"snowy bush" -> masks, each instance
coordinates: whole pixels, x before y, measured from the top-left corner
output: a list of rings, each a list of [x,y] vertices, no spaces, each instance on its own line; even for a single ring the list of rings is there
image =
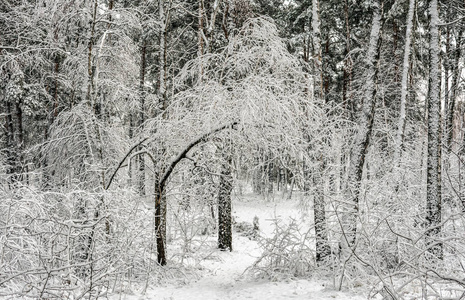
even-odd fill
[[[313,242],[308,238],[310,234],[310,230],[302,230],[296,220],[292,219],[288,224],[276,218],[274,232],[272,237],[268,238],[263,238],[259,240],[259,244],[263,249],[263,253],[249,270],[249,273],[256,278],[268,278],[272,280],[280,280],[286,278],[305,277],[310,275],[315,268],[315,254]]]
[[[379,174],[378,163],[368,169],[372,176],[366,181],[364,201],[360,205],[361,212],[358,227],[359,234],[355,248],[346,251],[339,259],[334,272],[337,278],[336,288],[366,286],[371,288],[370,297],[384,297],[384,299],[400,299],[436,297],[440,298],[459,299],[465,290],[465,283],[462,279],[465,271],[463,267],[465,248],[462,234],[458,232],[464,222],[460,197],[452,192],[449,203],[445,202],[442,217],[441,234],[434,239],[433,244],[443,244],[443,257],[439,259],[430,254],[427,242],[427,229],[425,218],[425,191],[422,186],[423,174],[422,176],[421,160],[416,159],[415,152],[410,148],[411,152],[405,154],[405,164],[409,164],[409,171],[399,170]],[[342,237],[345,231],[343,227]]]
[[[152,214],[132,200],[131,194],[123,191],[112,194],[94,194],[77,190],[68,193],[48,192],[41,192],[28,187],[23,187],[1,195],[0,208],[1,223],[3,232],[0,243],[1,262],[0,283],[2,287],[2,295],[11,297],[61,299],[87,297],[96,298],[130,280],[144,281],[156,266],[150,253],[151,245],[151,223]],[[87,207],[84,212],[81,207]]]
[[[248,237],[249,239],[254,240],[258,238],[259,238],[259,232],[260,228],[259,227],[259,218],[256,216],[254,216],[252,223],[246,221],[238,222],[234,222],[234,230],[242,236]]]

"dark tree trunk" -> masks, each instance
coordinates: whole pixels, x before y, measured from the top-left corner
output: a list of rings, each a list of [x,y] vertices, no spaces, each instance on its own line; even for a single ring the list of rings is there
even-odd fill
[[[231,205],[232,181],[231,167],[232,159],[230,153],[225,153],[227,154],[223,154],[223,161],[221,169],[221,174],[219,186],[218,203],[218,248],[222,250],[227,250],[232,251],[232,228]]]
[[[166,257],[166,250],[165,246],[166,236],[166,198],[164,194],[164,188],[162,183],[157,183],[155,187],[155,227],[156,233],[157,255],[157,261],[160,265],[164,266],[167,262]]]
[[[351,39],[349,19],[349,9],[348,0],[344,0],[344,12],[346,31],[346,42],[345,53],[346,59],[344,60],[343,77],[343,89],[342,91],[343,101],[350,120],[354,120],[354,110],[353,99],[349,96],[352,78],[352,62],[351,58],[346,56],[350,53],[351,47]]]

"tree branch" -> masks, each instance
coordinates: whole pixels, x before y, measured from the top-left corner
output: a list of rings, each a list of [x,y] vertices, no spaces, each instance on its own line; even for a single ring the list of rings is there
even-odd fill
[[[178,155],[178,156],[173,159],[170,164],[166,170],[159,183],[160,191],[163,191],[165,187],[166,182],[169,177],[177,164],[184,158],[186,158],[187,153],[194,147],[215,133],[216,133],[223,130],[229,128],[233,128],[236,124],[237,126],[238,122],[232,122],[234,123],[227,124],[217,128],[203,135],[192,142],[183,149]]]
[[[110,178],[110,179],[106,187],[105,186],[105,190],[108,190],[118,170],[120,169],[124,162],[134,149],[141,145],[142,143],[148,139],[148,137],[147,137],[145,138],[144,138],[140,141],[131,147],[130,149],[124,157],[120,162]]]

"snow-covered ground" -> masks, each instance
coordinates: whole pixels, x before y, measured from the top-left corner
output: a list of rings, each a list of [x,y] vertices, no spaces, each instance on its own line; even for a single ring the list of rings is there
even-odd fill
[[[214,259],[208,259],[201,262],[201,278],[182,284],[167,284],[160,286],[148,288],[144,294],[134,292],[132,295],[124,294],[112,295],[111,300],[122,299],[130,300],[155,299],[171,300],[186,299],[192,300],[227,299],[334,299],[366,299],[365,295],[354,293],[350,291],[336,291],[333,287],[331,280],[311,279],[288,280],[277,282],[253,279],[245,272],[256,260],[262,252],[256,241],[235,233],[233,237],[233,252],[227,252],[216,251]],[[233,206],[233,215],[237,222],[247,221],[251,223],[254,216],[259,218],[261,235],[270,235],[273,230],[273,219],[278,218],[285,220],[291,217],[297,218],[300,214],[296,201],[288,201],[266,202],[247,197],[248,201],[235,199]]]

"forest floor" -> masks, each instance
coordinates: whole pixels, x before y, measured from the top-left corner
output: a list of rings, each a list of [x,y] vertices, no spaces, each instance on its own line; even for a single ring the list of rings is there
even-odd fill
[[[114,294],[109,298],[113,300],[121,299],[130,300],[147,300],[152,299],[175,300],[187,299],[191,300],[230,299],[250,299],[254,300],[279,299],[343,299],[366,299],[366,293],[363,289],[355,291],[336,291],[331,277],[326,280],[320,278],[300,279],[287,279],[280,281],[273,281],[253,278],[247,275],[247,270],[257,259],[261,255],[262,251],[257,242],[235,232],[233,232],[233,252],[216,251],[209,259],[205,259],[201,263],[199,278],[185,282],[166,283],[156,287],[149,287],[143,294],[135,291],[130,293]],[[264,201],[251,198],[247,197],[236,198],[233,203],[233,215],[236,222],[246,221],[251,223],[255,215],[259,218],[261,235],[270,236],[274,228],[274,219],[290,220],[288,218],[302,218],[296,200]]]

